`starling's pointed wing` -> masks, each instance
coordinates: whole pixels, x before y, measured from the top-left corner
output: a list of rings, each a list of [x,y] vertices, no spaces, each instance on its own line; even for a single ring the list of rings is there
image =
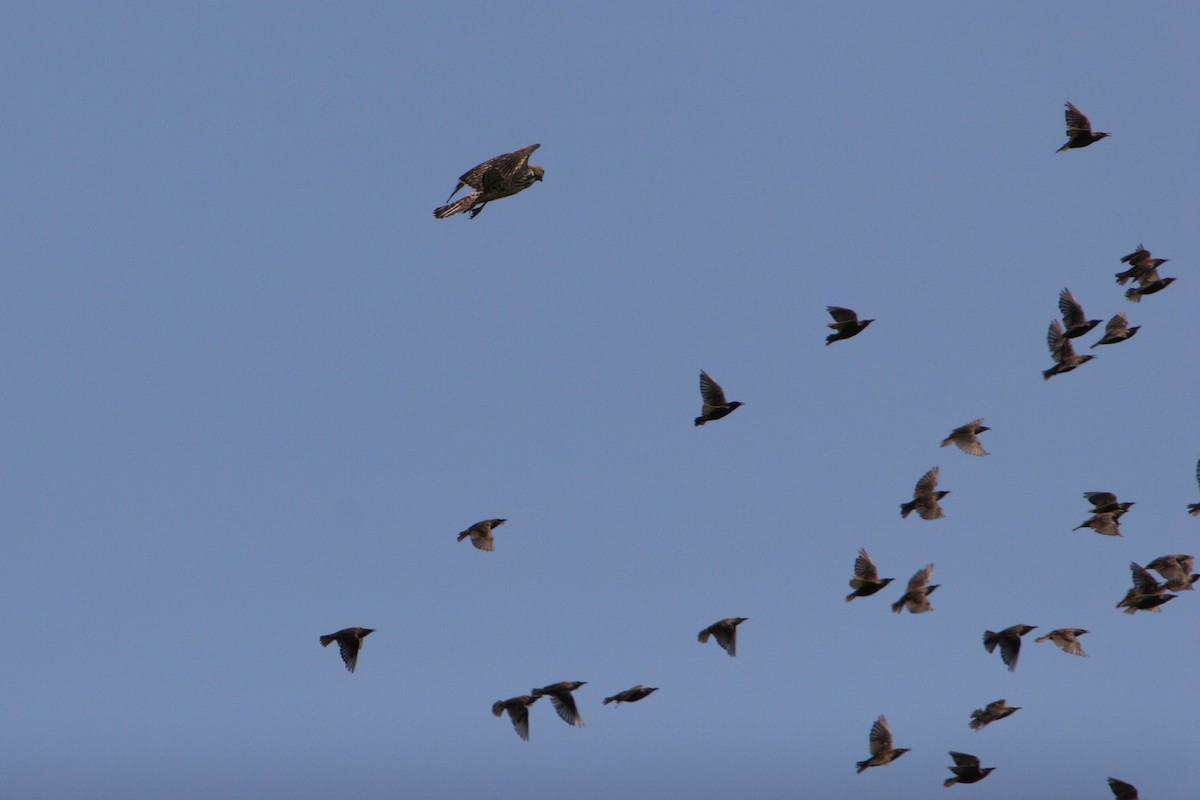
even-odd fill
[[[472,543],[476,548],[490,552],[494,551],[494,537],[491,532],[490,526],[484,523],[480,523],[471,528],[468,533]]]
[[[1147,570],[1134,562],[1131,562],[1130,566],[1134,586],[1137,591],[1145,595],[1153,595],[1161,593],[1162,589],[1160,585]]]
[[[712,634],[717,642],[731,657],[736,656],[736,639],[737,631],[736,626],[722,624],[712,630]]]
[[[886,719],[884,716],[880,716],[873,725],[870,732],[870,752],[873,757],[884,752],[890,752],[893,748],[893,737]]]
[[[835,321],[836,323],[857,322],[858,318],[856,312],[850,309],[832,306],[828,306],[827,310]]]
[[[1125,312],[1119,312],[1110,319],[1106,325],[1105,338],[1116,335],[1124,335],[1128,330],[1128,320]]]
[[[1062,353],[1064,345],[1070,347],[1069,341],[1064,335],[1065,332],[1059,320],[1055,319],[1051,323],[1048,330],[1047,339],[1047,343],[1051,354],[1056,362],[1061,362],[1063,359]]]
[[[352,673],[355,671],[358,654],[362,643],[358,637],[351,634],[339,637],[337,641],[340,649],[340,653],[347,669]]]
[[[1151,258],[1151,252],[1145,249],[1143,244],[1139,244],[1138,249],[1120,259],[1121,263],[1128,263],[1132,266],[1137,266]]]
[[[1114,795],[1117,800],[1138,800],[1138,794],[1137,789],[1127,782],[1112,778],[1108,778],[1107,781]]]
[[[564,691],[550,695],[551,701],[560,718],[571,725],[581,727],[583,726],[583,722],[578,713],[575,701],[572,695],[568,692]]]
[[[934,564],[929,564],[914,574],[908,583],[907,589],[909,592],[924,589],[931,579],[934,568]]]
[[[1114,492],[1085,492],[1083,496],[1096,508],[1118,503],[1118,499]]]
[[[933,496],[939,479],[939,467],[934,467],[925,474],[917,483],[914,490],[914,498]]]
[[[1065,114],[1066,124],[1066,132],[1068,137],[1072,138],[1081,134],[1091,135],[1092,131],[1091,123],[1088,118],[1071,103],[1067,101]]]
[[[508,712],[514,728],[520,738],[527,741],[529,740],[529,715],[528,706],[521,703],[508,706]]]
[[[1080,633],[1077,629],[1065,629],[1055,632],[1061,634],[1055,642],[1064,652],[1079,656],[1087,656],[1077,638]]]
[[[705,406],[723,406],[727,405],[725,395],[721,387],[705,372],[701,370],[700,379],[700,390]]]
[[[1009,632],[1001,632],[998,643],[1001,653],[1001,657],[1004,664],[1008,666],[1009,671],[1015,671],[1017,664],[1021,643],[1021,639],[1017,634]]]
[[[986,712],[990,715],[996,715],[1003,714],[1006,709],[1006,699],[1001,699],[990,703],[986,707]]]
[[[1059,309],[1063,319],[1064,324],[1069,328],[1087,324],[1086,314],[1084,312],[1081,305],[1073,296],[1069,289],[1065,288],[1060,292],[1059,299]]]
[[[978,768],[980,764],[979,758],[973,755],[951,751],[949,754],[955,762],[956,766],[961,767],[971,767]]]
[[[855,561],[854,570],[857,577],[863,580],[870,581],[875,581],[879,578],[877,568],[865,550],[861,548]]]
[[[1096,513],[1080,527],[1089,527],[1099,534],[1110,536],[1120,536],[1119,521],[1112,513]]]
[[[931,496],[926,503],[918,504],[917,511],[921,519],[926,520],[934,520],[944,518],[945,514],[935,498]]]

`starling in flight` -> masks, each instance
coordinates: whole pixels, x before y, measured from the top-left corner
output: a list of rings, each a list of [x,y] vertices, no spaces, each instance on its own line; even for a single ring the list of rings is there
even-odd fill
[[[977,438],[979,434],[991,429],[981,424],[985,421],[981,418],[954,429],[947,438],[942,441],[941,448],[954,444],[965,453],[975,456],[984,456],[988,455]]]
[[[740,402],[727,402],[722,388],[702,370],[700,376],[700,390],[703,399],[702,414],[694,420],[695,426],[701,426],[708,422],[727,416],[744,403]]]
[[[1071,371],[1080,365],[1095,358],[1091,355],[1077,355],[1060,322],[1056,319],[1050,324],[1047,336],[1047,343],[1055,365],[1042,372],[1044,379],[1048,380],[1052,376]]]
[[[832,306],[827,306],[827,311],[835,321],[827,326],[836,332],[826,337],[826,346],[836,341],[851,338],[862,332],[870,324],[876,320],[870,319],[860,321],[856,313],[850,309]]]
[[[861,773],[870,767],[881,766],[889,764],[910,750],[909,748],[893,748],[893,736],[885,716],[880,715],[872,726],[869,737],[869,745],[871,756],[866,760],[857,762],[857,773]]]
[[[1139,800],[1137,789],[1129,783],[1113,778],[1108,778],[1107,781],[1116,799],[1117,800]]]
[[[488,202],[513,195],[531,186],[534,182],[543,180],[544,168],[528,164],[528,159],[541,144],[534,144],[520,150],[499,156],[480,164],[461,176],[457,185],[450,198],[465,186],[474,190],[471,194],[453,203],[435,209],[434,218],[443,219],[458,213],[467,212],[472,219],[479,214]]]
[[[533,697],[548,696],[555,710],[563,721],[573,726],[582,727],[584,724],[577,710],[575,701],[571,693],[587,683],[585,682],[568,681],[556,683],[539,689],[533,689],[531,693]]]
[[[1022,636],[1036,628],[1036,626],[1020,625],[1014,625],[999,632],[985,631],[983,642],[988,653],[992,653],[998,645],[1000,649],[1002,661],[1007,665],[1010,672],[1016,669],[1020,648]]]
[[[736,656],[736,627],[748,619],[739,617],[723,619],[707,627],[698,634],[698,641],[705,644],[711,635],[722,648],[732,657]]]
[[[854,565],[855,577],[850,580],[849,584],[855,591],[846,596],[846,602],[850,602],[857,597],[867,597],[879,591],[891,582],[893,578],[880,579],[875,565],[865,550],[860,549]]]
[[[1068,149],[1083,148],[1112,134],[1104,132],[1093,132],[1089,119],[1072,104],[1067,101],[1065,114],[1066,124],[1066,134],[1069,140],[1056,152],[1062,152]]]
[[[637,702],[647,697],[652,693],[658,690],[657,687],[645,687],[639,684],[631,688],[604,699],[603,704],[617,703],[618,705],[624,702]]]
[[[1177,595],[1166,593],[1166,587],[1158,583],[1148,571],[1132,561],[1130,567],[1134,585],[1116,607],[1125,609],[1126,614],[1132,615],[1139,611],[1150,611],[1156,613],[1160,611],[1160,606],[1177,597]]]
[[[1108,321],[1103,338],[1097,342],[1091,345],[1091,349],[1101,345],[1106,345],[1118,343],[1133,337],[1137,333],[1141,326],[1129,326],[1126,312],[1119,312]]]
[[[346,667],[352,674],[355,670],[358,654],[362,646],[362,640],[368,635],[374,632],[374,629],[369,629],[358,627],[354,627],[340,630],[332,634],[321,636],[319,641],[323,647],[327,647],[330,643],[337,641],[341,655]]]
[[[927,598],[941,585],[928,585],[934,569],[934,564],[928,564],[912,576],[908,583],[906,591],[899,600],[892,604],[893,613],[900,614],[906,607],[911,614],[919,614],[934,610]]]
[[[975,783],[985,778],[994,768],[980,768],[980,760],[976,756],[951,751],[949,754],[955,762],[955,766],[948,767],[955,775],[944,782],[944,787],[949,787],[956,783]]]
[[[1131,279],[1140,284],[1145,280],[1148,275],[1163,264],[1167,263],[1170,259],[1153,258],[1151,253],[1140,244],[1138,249],[1122,258],[1120,262],[1129,264],[1129,269],[1123,272],[1114,274],[1119,285],[1124,285]]]
[[[1194,584],[1200,579],[1200,575],[1192,573],[1194,565],[1194,557],[1190,555],[1180,554],[1159,557],[1147,564],[1146,568],[1157,572],[1163,577],[1165,590],[1174,591],[1185,591],[1194,590]]]
[[[1087,319],[1081,305],[1066,287],[1059,294],[1059,307],[1065,328],[1064,337],[1069,338],[1076,338],[1089,332],[1102,321],[1098,319],[1092,320]]]
[[[476,523],[457,535],[457,542],[469,537],[472,544],[479,549],[490,552],[494,551],[494,542],[493,529],[506,523],[507,519],[490,519]]]
[[[977,709],[972,712],[969,726],[974,730],[978,730],[994,722],[1010,716],[1022,707],[1008,707],[1004,698],[988,704],[984,709]]]
[[[907,517],[914,509],[923,520],[935,520],[945,516],[939,504],[940,500],[950,493],[949,491],[936,491],[939,475],[939,467],[934,467],[925,474],[917,483],[914,489],[912,501],[901,504],[901,512],[903,519]]]
[[[1094,514],[1072,530],[1078,530],[1084,528],[1090,528],[1099,534],[1110,536],[1121,536],[1119,519],[1120,513],[1116,512],[1101,512]]]
[[[1093,505],[1092,513],[1112,513],[1118,518],[1128,511],[1136,503],[1131,501],[1119,502],[1114,492],[1086,492],[1082,495]]]
[[[529,715],[528,708],[540,698],[531,694],[495,702],[492,707],[492,712],[497,717],[501,717],[506,710],[516,732],[521,739],[528,741],[529,737]]]
[[[1071,654],[1079,656],[1087,656],[1079,642],[1078,637],[1088,633],[1086,629],[1070,628],[1053,630],[1048,634],[1035,639],[1035,643],[1040,643],[1048,640],[1052,642],[1065,652]]]

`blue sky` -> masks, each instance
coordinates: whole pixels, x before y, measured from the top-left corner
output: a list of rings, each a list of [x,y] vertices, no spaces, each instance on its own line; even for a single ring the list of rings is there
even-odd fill
[[[4,100],[4,391],[0,583],[11,638],[1,670],[6,792],[15,797],[686,797],[928,797],[948,775],[949,749],[978,754],[996,773],[960,791],[980,798],[1108,796],[1107,776],[1135,783],[1147,797],[1183,797],[1200,779],[1194,753],[1200,596],[1187,592],[1158,614],[1124,615],[1113,607],[1130,585],[1128,563],[1198,550],[1196,462],[1200,455],[1197,288],[1200,101],[1194,3],[1092,4],[573,5],[9,4],[0,9],[0,87]],[[432,219],[459,174],[486,158],[536,142],[546,181],[472,219]],[[1138,337],[1095,352],[1098,360],[1046,383],[1046,330],[1066,286],[1095,318],[1127,311]],[[583,729],[566,727],[544,702],[532,707],[530,743],[490,715],[491,703],[560,680],[578,680]],[[1178,283],[1134,306],[1111,278],[1141,241]],[[1136,501],[1118,540],[1072,529],[1088,516],[1089,489]],[[896,513],[922,473],[939,465],[947,518],[929,523]],[[913,571],[935,562],[934,613],[895,616],[888,609]],[[910,753],[893,765],[855,775],[879,713]],[[842,602],[860,546],[897,582],[871,599]],[[983,630],[1036,624],[1013,674],[979,644]],[[697,430],[701,368],[746,406]],[[352,676],[317,637],[345,626],[374,627]],[[1113,137],[1061,155],[1067,99]],[[860,337],[825,348],[830,303],[878,320]],[[986,459],[937,447],[951,428],[984,416]],[[737,659],[695,641],[701,627],[743,615]],[[493,554],[454,541],[471,522],[506,517]],[[1086,627],[1084,660],[1031,640],[1055,627]],[[967,728],[970,711],[1002,696],[1023,711],[978,733]],[[639,704],[601,707],[601,698],[641,682],[662,690]]]

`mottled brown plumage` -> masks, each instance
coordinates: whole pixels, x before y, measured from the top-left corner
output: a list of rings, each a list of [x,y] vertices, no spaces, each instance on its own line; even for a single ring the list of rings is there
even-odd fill
[[[875,320],[871,319],[859,320],[857,314],[853,310],[841,307],[827,306],[827,311],[835,321],[827,326],[836,332],[826,337],[826,346],[836,341],[851,338],[860,333]]]
[[[1077,638],[1089,632],[1085,629],[1073,628],[1053,630],[1048,634],[1035,639],[1035,643],[1040,643],[1049,640],[1065,652],[1071,654],[1083,657],[1087,656]]]
[[[723,390],[703,369],[700,374],[700,390],[703,401],[701,416],[695,418],[694,425],[701,426],[708,422],[722,418],[731,413],[744,403],[736,401],[731,402],[727,401]]]
[[[736,657],[736,627],[749,618],[727,618],[719,621],[702,630],[698,635],[698,641],[705,644],[711,635],[730,657]]]
[[[934,467],[919,479],[914,489],[912,501],[901,504],[901,512],[903,519],[907,517],[914,509],[923,520],[935,520],[945,516],[939,504],[940,500],[951,492],[947,491],[937,491],[936,487],[939,479],[939,467]]]
[[[1021,637],[1037,627],[1019,624],[1007,628],[999,632],[985,631],[983,638],[983,643],[987,652],[992,653],[999,645],[1002,662],[1007,665],[1009,671],[1015,671],[1018,661],[1021,643]]]
[[[1003,719],[1013,714],[1022,707],[1008,707],[1004,698],[988,704],[984,709],[977,709],[972,712],[969,726],[974,730],[979,730],[993,722]]]
[[[461,176],[450,198],[465,186],[475,190],[469,195],[454,202],[435,209],[434,218],[442,219],[465,211],[472,219],[479,214],[488,202],[513,195],[529,187],[535,182],[543,180],[544,171],[543,167],[528,164],[529,157],[541,144],[534,144],[522,149],[493,158],[480,164]]]
[[[582,727],[584,723],[578,712],[572,692],[578,689],[588,682],[566,681],[531,690],[531,695],[535,697],[548,696],[555,710],[562,720],[572,726]]]
[[[494,551],[494,542],[493,529],[506,523],[507,519],[491,519],[477,522],[457,535],[457,542],[469,537],[476,548],[489,552]]]
[[[1077,355],[1059,320],[1055,319],[1050,325],[1047,336],[1047,343],[1052,357],[1055,362],[1054,366],[1042,372],[1044,379],[1048,380],[1052,376],[1072,371],[1080,365],[1095,358],[1093,355]]]
[[[1055,152],[1062,152],[1069,149],[1083,148],[1112,134],[1105,132],[1093,132],[1090,120],[1071,103],[1067,101],[1065,113],[1067,142]]]
[[[340,653],[347,670],[353,673],[356,667],[358,654],[362,646],[363,640],[366,636],[374,632],[374,629],[369,629],[358,627],[353,627],[340,630],[334,633],[320,637],[320,642],[323,648],[336,641],[339,645]]]
[[[869,737],[870,758],[856,763],[858,775],[864,772],[867,768],[886,765],[890,763],[911,750],[907,748],[893,748],[893,736],[886,718],[880,715],[872,726]]]
[[[934,569],[934,564],[928,564],[912,576],[908,583],[906,591],[899,600],[892,604],[893,613],[900,614],[906,607],[911,614],[919,614],[934,610],[927,598],[941,585],[929,585]]]
[[[529,715],[528,708],[539,699],[539,696],[525,695],[495,702],[492,707],[492,711],[495,716],[500,717],[507,711],[515,731],[521,739],[528,741],[529,737]]]
[[[891,582],[893,578],[880,579],[875,565],[865,550],[860,549],[854,565],[855,576],[850,580],[849,584],[854,591],[845,597],[848,603],[858,597],[867,597],[879,591]]]
[[[980,418],[954,429],[941,443],[941,447],[946,447],[953,444],[967,454],[980,457],[988,455],[978,440],[978,435],[991,429],[982,424],[984,420]]]

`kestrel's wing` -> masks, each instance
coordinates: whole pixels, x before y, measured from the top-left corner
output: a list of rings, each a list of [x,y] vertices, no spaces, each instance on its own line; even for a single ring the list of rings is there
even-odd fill
[[[705,406],[723,406],[727,404],[723,390],[706,372],[702,371],[700,377],[700,390]]]
[[[873,725],[870,734],[870,752],[872,756],[878,755],[882,752],[887,752],[893,750],[893,737],[888,724],[884,716],[880,716]]]
[[[511,182],[515,175],[525,167],[531,154],[541,145],[535,144],[516,151],[493,158],[486,164],[487,168],[481,175],[481,190],[486,191],[504,186]]]
[[[861,548],[855,561],[854,570],[857,577],[864,580],[874,581],[878,579],[878,572],[876,567],[865,550]]]
[[[1130,565],[1132,575],[1133,583],[1138,592],[1148,595],[1158,594],[1162,589],[1159,584],[1147,570],[1132,561]]]
[[[730,626],[721,626],[712,631],[713,636],[719,645],[731,656],[736,656],[736,627]]]
[[[853,322],[857,322],[858,318],[856,312],[850,309],[832,306],[828,306],[827,311],[837,323]]]
[[[978,768],[980,764],[979,758],[973,755],[951,751],[949,754],[954,760],[956,765],[960,767],[973,767]]]
[[[341,656],[348,670],[352,673],[355,671],[356,664],[361,642],[356,636],[351,635],[349,636],[341,637],[337,640],[339,645]]]
[[[1060,293],[1059,298],[1059,309],[1066,327],[1071,327],[1086,324],[1086,316],[1081,306],[1068,289],[1064,288]]]
[[[939,474],[939,467],[934,467],[925,474],[917,483],[914,490],[914,497],[931,496],[934,494],[938,482]]]
[[[561,718],[570,725],[582,727],[583,723],[578,713],[574,698],[569,692],[561,692],[563,693],[550,695],[551,702],[556,711]]]
[[[1118,499],[1115,493],[1107,492],[1085,492],[1083,496],[1094,506],[1099,507],[1117,503]]]
[[[1067,133],[1067,137],[1072,137],[1082,134],[1092,134],[1092,129],[1089,119],[1071,103],[1067,101],[1065,114]]]
[[[908,583],[907,589],[910,592],[924,588],[931,579],[934,567],[933,563],[928,565],[914,574]]]
[[[1108,778],[1107,780],[1114,795],[1117,800],[1138,800],[1138,794],[1137,789],[1130,784],[1120,780],[1112,778]]]

